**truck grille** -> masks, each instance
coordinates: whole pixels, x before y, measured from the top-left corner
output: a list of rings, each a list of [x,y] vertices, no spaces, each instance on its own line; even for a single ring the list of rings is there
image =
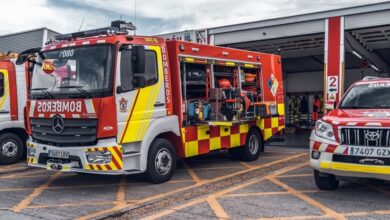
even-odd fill
[[[390,147],[390,129],[376,129],[354,128],[341,128],[341,134],[340,138],[341,140],[341,144],[346,145],[360,146],[377,147]],[[378,134],[377,139],[375,138],[377,140],[371,140],[367,137],[369,133],[372,134]]]
[[[97,140],[97,126],[98,122],[97,119],[64,119],[64,130],[60,133],[56,133],[53,129],[53,119],[41,118],[32,118],[31,120],[32,136],[33,140],[39,143],[54,145],[59,146],[83,146],[94,145]]]

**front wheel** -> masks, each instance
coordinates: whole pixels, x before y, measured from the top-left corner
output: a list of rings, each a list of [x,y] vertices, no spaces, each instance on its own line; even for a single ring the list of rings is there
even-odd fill
[[[14,164],[21,160],[24,154],[24,145],[22,140],[18,135],[11,133],[5,133],[0,135],[0,164],[5,165]]]
[[[242,160],[247,161],[254,161],[258,159],[263,148],[263,142],[261,136],[261,135],[257,129],[252,129],[248,132],[246,140],[246,144],[244,147],[240,148],[240,155]]]
[[[336,178],[336,176],[331,174],[327,174],[314,170],[314,176],[316,185],[318,189],[323,190],[334,190],[338,188],[339,186],[339,182]]]
[[[152,142],[149,150],[148,159],[147,169],[145,173],[146,178],[151,182],[156,184],[165,182],[169,180],[173,175],[176,168],[176,154],[175,149],[171,142],[165,139],[157,139]]]

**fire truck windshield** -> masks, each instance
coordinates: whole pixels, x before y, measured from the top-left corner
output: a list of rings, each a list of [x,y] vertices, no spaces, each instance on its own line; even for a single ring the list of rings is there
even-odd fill
[[[112,95],[113,81],[113,68],[114,47],[111,45],[93,45],[80,47],[64,48],[57,50],[42,52],[36,61],[42,65],[35,65],[32,78],[31,93],[31,98],[48,98],[47,93],[52,98],[79,98],[102,97]]]
[[[386,109],[390,108],[390,82],[384,83],[374,83],[357,85],[353,86],[349,92],[345,96],[342,102],[339,107],[341,109]]]

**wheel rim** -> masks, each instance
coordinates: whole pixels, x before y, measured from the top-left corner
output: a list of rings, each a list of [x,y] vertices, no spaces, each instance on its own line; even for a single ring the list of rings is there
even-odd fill
[[[164,175],[168,173],[171,169],[172,165],[172,157],[170,152],[165,148],[163,148],[158,151],[156,155],[155,162],[156,171],[157,171],[159,175]]]
[[[4,142],[1,148],[2,155],[8,158],[11,158],[16,156],[18,150],[17,145],[14,141],[9,140],[9,141]]]
[[[258,152],[259,146],[259,141],[256,135],[251,135],[249,139],[249,145],[248,143],[249,152],[253,155],[254,155]]]

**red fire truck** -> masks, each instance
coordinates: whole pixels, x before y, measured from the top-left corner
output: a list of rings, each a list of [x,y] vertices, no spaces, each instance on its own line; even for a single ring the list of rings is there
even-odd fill
[[[159,38],[128,35],[130,24],[118,21],[106,28],[57,36],[38,53],[32,78],[31,95],[27,105],[28,116],[27,129],[29,135],[27,160],[29,165],[42,168],[83,173],[108,174],[124,174],[145,173],[147,178],[155,184],[169,180],[175,170],[177,158],[186,158],[208,153],[217,150],[228,150],[233,157],[249,161],[256,160],[264,149],[264,142],[284,128],[284,108],[283,83],[280,56]]]
[[[18,54],[14,53],[0,54],[0,164],[12,164],[20,161],[25,153],[25,142],[28,136],[24,128],[24,109],[27,97],[26,86],[26,69],[25,65],[17,65],[15,62]]]

